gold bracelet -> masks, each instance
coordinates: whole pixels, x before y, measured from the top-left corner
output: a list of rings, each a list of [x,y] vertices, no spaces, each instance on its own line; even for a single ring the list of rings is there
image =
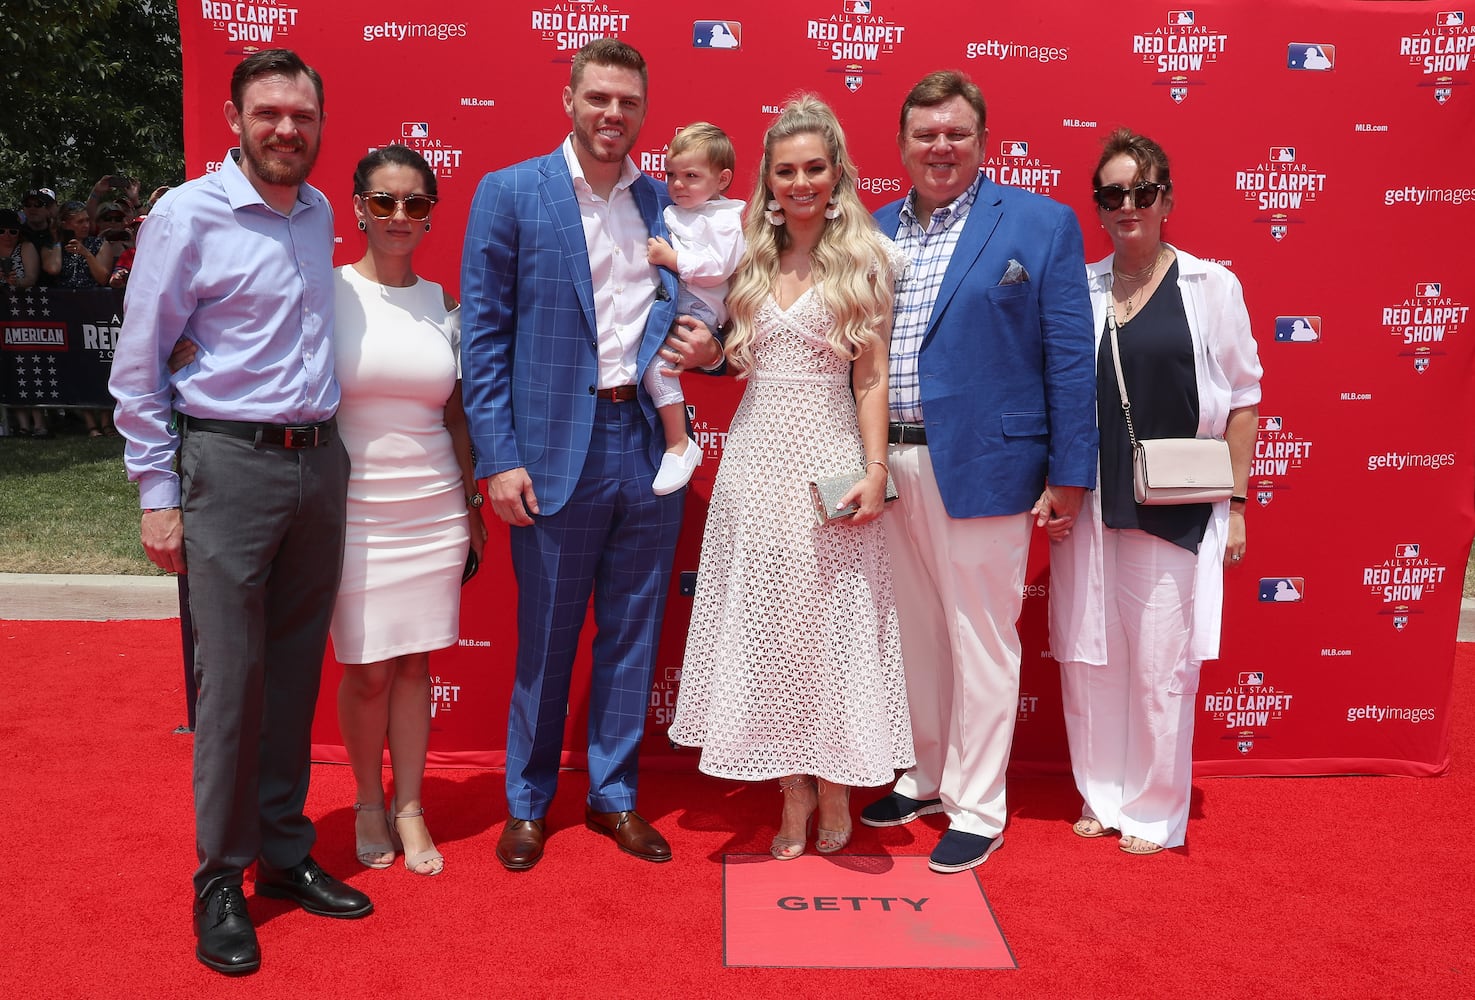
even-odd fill
[[[879,465],[889,474],[889,467],[886,462],[878,460],[873,460],[865,463],[864,467],[867,471],[871,465]]]

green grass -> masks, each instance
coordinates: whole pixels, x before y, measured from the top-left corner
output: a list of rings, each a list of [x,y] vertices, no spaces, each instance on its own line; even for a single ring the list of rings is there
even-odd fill
[[[0,436],[0,573],[161,575],[143,554],[139,539],[138,491],[126,478],[122,464],[123,440],[117,437],[92,439],[63,425],[55,439],[43,440]]]

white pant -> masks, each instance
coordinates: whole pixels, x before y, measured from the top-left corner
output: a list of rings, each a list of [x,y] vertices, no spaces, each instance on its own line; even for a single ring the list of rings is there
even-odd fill
[[[663,370],[669,369],[669,365],[658,356],[649,364],[642,380],[647,392],[651,395],[654,405],[658,408],[682,402],[684,398],[680,378],[663,374]],[[675,443],[667,441],[668,445]]]
[[[1169,848],[1184,844],[1191,792],[1193,715],[1200,663],[1187,658],[1193,617],[1196,554],[1139,530],[1103,528],[1103,559],[1106,602],[1107,666],[1062,661],[1062,698],[1073,773],[1084,804],[1083,815],[1097,819],[1104,826]]]
[[[941,798],[952,829],[995,838],[1006,823],[1005,777],[1018,709],[1021,649],[1016,624],[1020,614],[1032,519],[1028,514],[956,520],[947,514],[938,491],[927,447],[914,445],[891,445],[889,464],[900,498],[884,516],[893,571],[917,765],[897,780],[896,791],[916,799]]]

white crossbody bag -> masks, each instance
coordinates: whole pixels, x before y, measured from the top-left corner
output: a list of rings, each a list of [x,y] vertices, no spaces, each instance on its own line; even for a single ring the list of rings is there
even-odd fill
[[[1147,506],[1210,503],[1229,499],[1233,491],[1233,472],[1227,442],[1221,439],[1171,438],[1140,440],[1136,436],[1131,414],[1131,404],[1125,386],[1115,319],[1108,310],[1107,324],[1110,333],[1116,379],[1132,448],[1134,492],[1136,503]]]

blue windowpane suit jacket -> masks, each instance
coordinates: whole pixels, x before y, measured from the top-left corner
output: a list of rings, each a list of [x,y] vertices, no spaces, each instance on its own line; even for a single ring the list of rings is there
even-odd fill
[[[479,478],[525,466],[545,516],[557,513],[568,500],[584,466],[592,431],[598,375],[597,330],[592,281],[582,223],[572,179],[560,148],[551,153],[488,174],[480,182],[472,204],[464,247],[461,283],[463,392]],[[637,382],[655,356],[675,317],[676,278],[668,270],[656,269],[662,286],[650,311],[638,354]],[[661,214],[668,199],[663,188],[643,175],[630,188],[651,236],[668,237]],[[653,430],[650,449],[652,477],[665,445],[652,402],[642,385],[638,401]]]

